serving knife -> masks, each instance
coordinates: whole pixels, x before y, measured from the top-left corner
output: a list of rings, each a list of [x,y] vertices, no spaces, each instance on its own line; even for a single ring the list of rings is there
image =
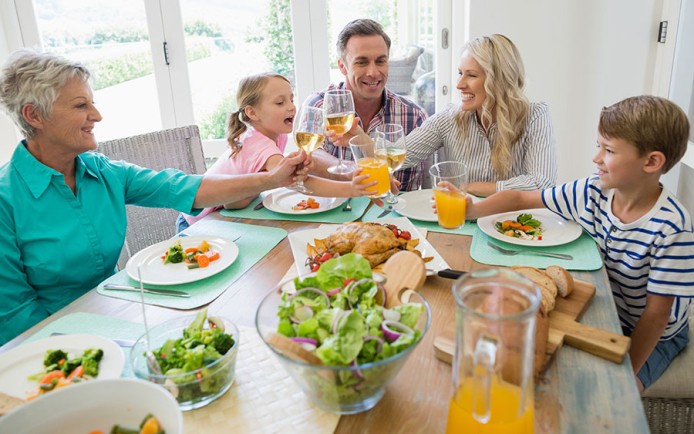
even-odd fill
[[[438,270],[438,276],[446,278],[455,279],[465,274],[466,274],[466,272],[449,269]]]
[[[187,298],[191,296],[189,293],[181,291],[173,290],[168,290],[149,288],[143,288],[142,291],[148,293],[159,295],[180,297]],[[135,287],[127,285],[123,285],[107,283],[102,288],[109,290],[124,291],[128,291],[139,292],[140,288]]]
[[[253,209],[255,210],[259,210],[265,207],[264,206],[264,205],[262,201],[260,202],[259,203],[255,205]]]

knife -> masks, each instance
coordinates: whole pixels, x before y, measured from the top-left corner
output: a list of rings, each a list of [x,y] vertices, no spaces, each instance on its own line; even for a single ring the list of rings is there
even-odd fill
[[[449,269],[444,269],[437,272],[438,276],[446,278],[455,279],[465,274],[466,274],[466,272]]]
[[[165,290],[149,288],[143,288],[142,291],[146,293],[169,296],[182,297],[186,298],[190,297],[190,294],[182,291],[170,290]],[[109,283],[104,285],[103,288],[109,290],[124,291],[128,291],[139,292],[140,288],[135,287],[126,285],[113,284]]]
[[[259,203],[255,205],[253,209],[255,210],[259,210],[265,207],[264,206],[264,205],[262,201],[260,202]]]

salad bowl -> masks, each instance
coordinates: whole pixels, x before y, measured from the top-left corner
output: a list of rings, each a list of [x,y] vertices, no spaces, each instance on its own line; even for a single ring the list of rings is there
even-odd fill
[[[348,254],[325,262],[317,272],[282,282],[262,300],[256,313],[256,325],[259,335],[303,391],[317,406],[326,411],[339,414],[356,414],[373,408],[383,396],[389,382],[393,380],[428,330],[432,319],[428,302],[416,291],[403,291],[403,303],[391,308],[385,308],[386,291],[373,282],[369,263],[359,255]]]
[[[202,407],[212,402],[227,392],[233,383],[240,337],[238,328],[229,320],[221,317],[207,317],[207,310],[203,309],[196,315],[187,315],[175,318],[153,327],[149,330],[149,346],[147,333],[136,341],[130,354],[130,359],[133,370],[137,377],[161,385],[173,395],[182,411],[190,410]],[[148,360],[147,353],[151,349],[161,371],[155,373],[152,367],[152,360]],[[222,337],[219,331],[226,335]]]

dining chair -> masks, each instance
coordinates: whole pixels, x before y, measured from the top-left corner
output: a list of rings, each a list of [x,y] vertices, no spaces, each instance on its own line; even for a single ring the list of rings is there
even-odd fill
[[[206,169],[200,134],[197,125],[186,126],[143,134],[99,143],[97,151],[114,160],[124,160],[145,167],[157,170],[168,168],[175,168],[189,174],[203,174]],[[172,209],[150,208],[131,205],[126,205],[127,223],[126,238],[118,263],[118,268],[123,269],[129,258],[142,249],[158,242],[171,238],[176,234],[175,225],[178,212]]]
[[[413,75],[419,58],[425,50],[422,47],[414,45],[408,47],[408,51],[403,58],[390,59],[388,63],[389,71],[386,87],[394,93],[402,95],[410,95],[412,92],[412,85],[414,84]]]
[[[644,391],[642,398],[644,409],[652,434],[670,434],[691,433],[694,429],[694,368],[694,349],[690,343],[674,360],[660,378]],[[694,314],[689,317],[689,334],[691,340],[694,335]]]

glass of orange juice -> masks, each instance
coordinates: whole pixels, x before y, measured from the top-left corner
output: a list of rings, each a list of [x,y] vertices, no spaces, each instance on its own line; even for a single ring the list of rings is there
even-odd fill
[[[432,165],[429,171],[432,178],[434,195],[437,211],[439,225],[444,228],[449,229],[456,229],[462,226],[465,221],[466,205],[466,197],[468,173],[467,168],[464,164],[456,161],[446,161]]]
[[[380,132],[375,132],[372,138],[364,134],[353,137],[349,141],[349,145],[354,159],[364,175],[370,176],[363,183],[377,181],[377,185],[367,191],[372,193],[367,196],[370,198],[385,198],[390,189],[390,177],[388,167],[387,153],[385,147],[384,134]]]
[[[469,273],[455,282],[453,286],[453,294],[456,304],[456,346],[453,368],[454,393],[450,402],[446,433],[477,433],[532,434],[534,430],[534,384],[533,379],[535,315],[540,301],[539,289],[524,277],[508,269],[486,268]]]

